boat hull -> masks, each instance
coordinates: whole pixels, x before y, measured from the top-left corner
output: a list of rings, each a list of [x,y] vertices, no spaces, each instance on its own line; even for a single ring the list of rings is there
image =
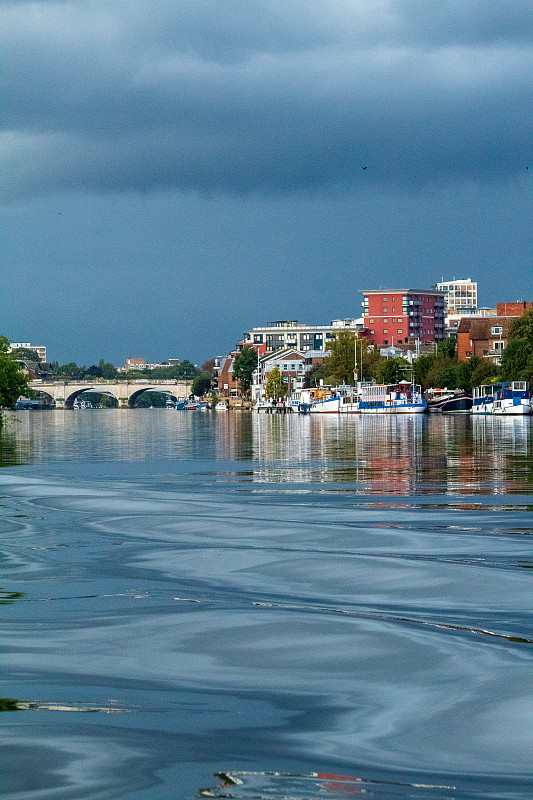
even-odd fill
[[[388,405],[373,407],[366,407],[362,404],[360,404],[359,412],[362,414],[414,414],[425,413],[427,409],[426,403],[419,403],[421,404]]]
[[[472,406],[472,397],[467,395],[461,395],[463,396],[445,398],[438,400],[428,402],[428,413],[470,413]]]

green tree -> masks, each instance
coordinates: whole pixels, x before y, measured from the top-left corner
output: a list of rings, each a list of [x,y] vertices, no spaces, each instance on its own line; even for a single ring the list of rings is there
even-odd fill
[[[248,394],[252,380],[253,373],[257,367],[258,361],[258,357],[255,348],[248,346],[242,349],[235,357],[233,363],[233,375],[235,379],[239,381],[241,393]]]
[[[399,356],[394,358],[384,358],[376,365],[375,376],[379,383],[388,384],[393,384],[405,379],[410,380],[410,372],[411,366],[407,359]]]
[[[33,393],[29,384],[29,377],[20,368],[17,358],[13,353],[9,352],[10,345],[9,341],[6,337],[0,336],[0,426],[3,422],[2,409],[10,409],[14,408],[18,397],[22,395],[27,397],[31,397]]]
[[[86,367],[80,367],[74,362],[70,362],[66,364],[60,365],[55,362],[54,367],[54,372],[57,377],[63,377],[67,378],[78,379],[83,378],[86,372]]]
[[[279,366],[276,365],[273,370],[269,374],[265,389],[265,393],[268,398],[277,400],[277,399],[285,397],[287,392],[287,388],[280,371]]]
[[[162,408],[166,407],[167,399],[166,393],[154,391],[144,391],[136,398],[135,405],[138,408]]]
[[[533,350],[526,339],[517,339],[510,341],[502,353],[501,360],[501,376],[503,381],[525,380],[533,382]]]
[[[476,366],[471,375],[471,387],[492,383],[498,380],[499,376],[499,369],[497,365],[490,361],[484,359],[480,359],[480,363]]]
[[[510,326],[508,340],[511,341],[518,339],[525,340],[532,349],[533,347],[533,309],[528,309],[521,317],[517,317]]]
[[[438,355],[443,357],[452,359],[456,357],[456,340],[453,336],[445,339],[438,343],[437,347],[437,351]]]
[[[195,397],[202,397],[209,392],[211,388],[212,376],[210,372],[205,371],[200,373],[194,378],[191,389],[192,393]]]
[[[13,355],[18,359],[23,361],[32,362],[39,362],[40,360],[39,356],[36,350],[25,348],[18,348],[13,351]]]
[[[501,364],[502,379],[510,381],[515,380],[526,380],[533,384],[533,309],[529,309],[524,315],[515,319],[510,327],[507,347],[502,351]]]
[[[111,380],[115,379],[118,373],[117,368],[113,364],[104,362],[104,360],[100,359],[98,367],[100,368],[101,375],[104,379]]]
[[[356,335],[353,331],[341,330],[335,336],[328,344],[328,349],[331,353],[325,359],[324,364],[327,374],[331,376],[334,382],[353,385],[354,381]]]
[[[325,385],[328,385],[334,381],[329,374],[325,365],[323,364],[316,364],[313,368],[304,375],[303,388],[315,387],[319,385],[321,379]]]
[[[416,384],[420,384],[424,388],[430,388],[430,384],[427,380],[427,376],[437,360],[435,355],[420,355],[416,360],[414,364],[414,380]]]

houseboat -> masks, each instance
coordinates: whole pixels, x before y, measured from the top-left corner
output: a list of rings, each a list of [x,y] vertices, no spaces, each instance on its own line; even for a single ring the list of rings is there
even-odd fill
[[[529,384],[525,380],[478,386],[473,389],[473,397],[472,414],[490,414],[523,415],[530,414],[531,410]]]
[[[359,407],[360,413],[368,414],[397,413],[407,414],[424,413],[427,409],[427,401],[423,398],[420,386],[404,381],[397,384],[367,384],[362,386]]]
[[[472,406],[472,395],[460,389],[450,390],[446,389],[428,389],[424,395],[427,401],[429,413],[470,413]]]

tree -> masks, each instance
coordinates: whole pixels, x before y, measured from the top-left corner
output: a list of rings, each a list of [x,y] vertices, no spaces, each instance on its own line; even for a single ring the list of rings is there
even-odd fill
[[[333,378],[335,383],[354,384],[355,352],[356,335],[353,331],[343,330],[337,333],[334,339],[329,342],[328,347],[331,354],[325,358],[324,365],[328,374]]]
[[[256,350],[251,346],[246,346],[235,357],[233,363],[233,375],[235,379],[239,381],[241,393],[245,394],[248,393],[252,380],[253,372],[257,369],[258,359]]]
[[[90,365],[85,371],[85,376],[94,377],[103,377],[102,369],[99,366],[95,365]]]
[[[532,349],[533,347],[533,309],[528,309],[521,317],[517,317],[513,322],[510,327],[508,339],[511,341],[518,339],[525,340]]]
[[[13,409],[17,400],[20,395],[31,397],[33,393],[29,385],[29,376],[22,371],[18,362],[17,356],[9,352],[10,345],[9,341],[6,337],[0,336],[0,427],[3,421],[1,413],[1,409]]]
[[[18,348],[12,351],[16,359],[29,362],[39,362],[40,360],[38,353],[36,350],[25,348]]]
[[[533,382],[533,348],[529,347],[527,339],[513,339],[502,352],[501,361],[501,376],[503,381],[524,380]]]
[[[416,384],[420,384],[424,388],[429,388],[431,384],[427,380],[427,375],[433,367],[437,359],[434,355],[420,355],[414,365],[414,380]]]
[[[493,383],[499,378],[499,369],[497,365],[484,359],[480,359],[480,363],[476,366],[471,375],[471,385],[476,386]]]
[[[197,397],[202,397],[209,392],[210,388],[211,388],[212,376],[210,372],[205,371],[200,373],[195,377],[193,381],[191,390],[193,395]]]
[[[317,364],[309,371],[305,373],[303,384],[304,389],[320,385],[320,380],[327,385],[331,383],[332,379],[327,370],[326,366],[323,364]]]
[[[526,380],[533,384],[533,309],[529,309],[524,315],[515,319],[510,327],[507,347],[503,350],[501,360],[502,376],[503,380]]]
[[[437,347],[437,351],[438,355],[443,357],[452,359],[456,357],[456,340],[453,336],[445,339],[438,343]]]
[[[117,368],[113,364],[104,362],[104,360],[100,358],[99,364],[99,368],[101,372],[101,375],[104,379],[111,380],[115,379],[118,373]]]
[[[280,371],[279,366],[276,365],[273,370],[269,374],[265,389],[265,393],[268,398],[276,400],[285,397],[287,390],[287,386],[284,381]]]
[[[54,373],[59,377],[66,377],[76,379],[83,378],[86,372],[86,367],[78,367],[75,362],[70,362],[63,365],[59,365],[55,361],[54,368]]]
[[[214,374],[215,358],[212,358],[205,362],[201,365],[201,370],[204,372],[208,372],[213,375]]]
[[[404,357],[397,357],[393,358],[383,358],[376,367],[376,377],[379,383],[388,384],[393,384],[408,378],[408,371],[411,367],[410,363]]]

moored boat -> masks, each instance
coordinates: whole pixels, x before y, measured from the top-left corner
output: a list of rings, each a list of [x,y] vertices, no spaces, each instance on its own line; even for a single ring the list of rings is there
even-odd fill
[[[404,381],[397,384],[367,384],[362,386],[359,407],[360,413],[401,413],[405,414],[424,413],[427,409],[427,401],[423,398],[420,386]]]
[[[473,388],[473,397],[472,414],[487,414],[526,415],[531,413],[529,383],[525,381],[513,381],[494,384],[483,385]]]
[[[425,393],[429,413],[469,413],[472,407],[472,395],[460,389],[450,390],[446,389],[428,389]]]

